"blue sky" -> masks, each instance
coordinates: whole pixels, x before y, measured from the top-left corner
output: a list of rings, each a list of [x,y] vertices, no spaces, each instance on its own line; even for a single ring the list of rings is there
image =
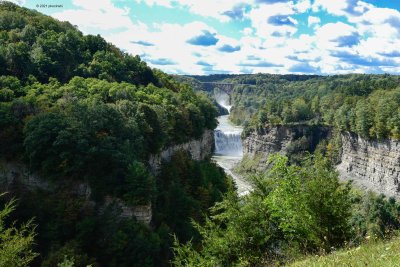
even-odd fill
[[[294,73],[317,74],[366,73],[387,73],[400,74],[400,0],[295,0],[291,1],[281,0],[125,0],[15,0],[14,2],[76,25],[84,34],[100,34],[108,41],[129,53],[137,54],[151,66],[170,73],[185,74],[240,73]],[[51,3],[61,5],[63,7],[50,7]],[[45,3],[47,7],[39,6]]]

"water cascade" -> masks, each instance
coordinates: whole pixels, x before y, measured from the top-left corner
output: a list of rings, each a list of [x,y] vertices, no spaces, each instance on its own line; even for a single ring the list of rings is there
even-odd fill
[[[240,158],[243,156],[241,136],[242,129],[240,127],[236,127],[230,124],[228,120],[228,115],[218,117],[219,125],[214,132],[215,146],[215,153],[218,155],[236,157]]]
[[[217,164],[223,168],[228,175],[232,176],[238,189],[238,194],[247,194],[251,188],[246,181],[238,174],[234,173],[233,169],[242,158],[243,156],[241,136],[242,131],[242,127],[236,126],[231,123],[228,118],[229,115],[218,116],[218,127],[214,130],[215,148],[215,153],[213,157]],[[218,104],[230,111],[231,107],[229,103],[229,96],[223,92],[215,93],[215,98]]]

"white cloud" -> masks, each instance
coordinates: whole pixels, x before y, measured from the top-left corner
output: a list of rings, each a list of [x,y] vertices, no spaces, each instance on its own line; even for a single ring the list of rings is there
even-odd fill
[[[299,13],[304,13],[310,9],[312,7],[311,2],[310,0],[301,0],[297,2],[294,7],[295,7],[295,10]]]
[[[344,16],[349,17],[358,16],[368,11],[368,10],[374,6],[363,1],[355,0],[315,0],[313,5],[313,9],[315,12],[319,10],[325,10],[329,13],[338,16]]]
[[[185,7],[189,9],[192,13],[200,15],[206,17],[213,17],[225,22],[229,21],[230,17],[225,13],[233,10],[236,6],[247,4],[252,4],[252,0],[250,3],[243,0],[189,0],[136,0],[136,2],[142,2],[147,4],[151,6],[158,5],[171,8],[175,6],[176,7]]]
[[[68,9],[53,14],[52,16],[63,21],[68,21],[79,27],[79,29],[86,33],[94,33],[100,30],[109,30],[127,28],[134,26],[128,15],[129,10],[125,8],[118,8],[114,6],[110,0],[97,0],[95,5],[92,1],[82,0],[73,0],[72,3],[80,9]]]
[[[254,31],[253,28],[249,27],[247,27],[243,29],[242,32],[245,36],[252,35]]]
[[[157,5],[171,8],[174,1],[175,0],[136,0],[136,2],[141,3],[143,2],[150,6],[152,6]]]
[[[308,25],[309,27],[314,26],[314,27],[319,25],[321,21],[319,17],[309,16],[308,19]]]
[[[387,8],[376,8],[372,8],[361,16],[354,18],[349,19],[351,22],[357,24],[357,26],[361,32],[367,35],[375,37],[380,37],[384,39],[400,39],[400,12],[396,10]]]
[[[316,37],[321,48],[328,50],[336,49],[339,46],[346,46],[346,42],[351,40],[347,40],[347,37],[355,36],[358,34],[357,29],[350,25],[340,22],[335,23],[329,23],[324,25],[317,29],[316,33]]]
[[[288,3],[265,4],[253,9],[249,12],[247,16],[251,21],[252,27],[256,29],[256,32],[259,37],[266,38],[273,36],[277,37],[280,36],[280,37],[293,35],[297,30],[296,25],[298,21],[289,15],[295,14],[293,2]]]
[[[151,66],[165,70],[169,72],[176,73],[188,72],[201,74],[204,66],[196,65],[198,61],[207,59],[208,56],[214,60],[210,53],[215,50],[215,46],[208,47],[192,45],[187,42],[189,39],[202,34],[206,31],[212,33],[216,33],[216,30],[202,22],[193,22],[185,25],[173,24],[158,24],[155,31],[148,31],[143,34],[139,34],[133,30],[130,30],[108,36],[107,40],[111,41],[129,52],[133,54],[145,55],[144,60],[147,60]],[[157,64],[157,59],[166,59],[175,62],[175,65],[162,65],[165,63]],[[136,43],[132,43],[133,40],[138,41],[144,40],[152,44],[152,46],[144,46]],[[200,59],[193,55],[195,52],[204,56]],[[216,37],[225,40],[223,37],[218,36]],[[227,41],[231,41],[229,38]]]
[[[307,21],[296,21],[296,15],[311,10],[311,0],[306,0],[256,4],[251,0],[254,5],[241,15],[250,20],[251,25],[238,30],[242,38],[236,39],[221,35],[216,29],[205,23],[207,19],[184,24],[163,23],[147,25],[139,21],[132,21],[126,8],[116,7],[111,0],[100,0],[94,6],[90,0],[73,0],[73,4],[79,9],[65,10],[52,15],[58,19],[67,20],[76,25],[84,32],[94,34],[101,33],[106,39],[127,52],[139,55],[153,67],[159,68],[169,73],[207,74],[211,72],[252,73],[264,72],[275,73],[285,73],[290,72],[301,73],[314,72],[327,74],[338,73],[387,71],[393,73],[400,73],[400,57],[398,52],[400,45],[400,27],[396,27],[400,21],[400,12],[393,9],[375,7],[362,1],[350,0],[315,0],[312,6],[314,11],[323,9],[333,15],[346,17],[348,23],[338,22],[324,24],[324,17],[317,13],[308,13]],[[225,22],[230,19],[223,13],[230,11],[246,2],[240,0],[229,1],[225,0],[135,0],[150,5],[159,5],[169,8],[186,8],[190,12],[206,17],[213,17]],[[203,34],[207,32],[219,40],[216,45],[204,46],[189,44],[188,40]],[[299,28],[307,26],[314,29],[313,33],[297,35]],[[379,66],[379,62],[384,62],[383,66]],[[239,13],[243,11],[239,6]],[[229,26],[224,22],[223,26]]]

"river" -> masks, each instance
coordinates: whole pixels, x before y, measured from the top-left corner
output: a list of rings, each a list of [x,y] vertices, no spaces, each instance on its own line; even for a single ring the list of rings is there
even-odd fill
[[[215,146],[215,150],[214,154],[212,158],[218,165],[224,169],[226,173],[232,177],[237,187],[239,195],[244,195],[248,193],[251,188],[250,186],[242,176],[234,172],[234,168],[243,157],[243,149],[240,135],[242,134],[243,128],[238,126],[233,125],[228,119],[228,115],[218,116],[218,127],[214,130]],[[232,106],[226,105],[226,101],[217,100],[220,105],[224,107],[229,111]]]

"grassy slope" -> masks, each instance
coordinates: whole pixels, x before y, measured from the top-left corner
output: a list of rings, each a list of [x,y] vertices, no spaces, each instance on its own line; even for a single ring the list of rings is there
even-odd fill
[[[365,244],[357,248],[349,250],[341,250],[325,256],[317,256],[311,257],[305,260],[292,263],[289,267],[301,267],[324,266],[350,266],[354,267],[358,266],[381,267],[391,267],[400,266],[400,238],[399,237],[390,241]]]

